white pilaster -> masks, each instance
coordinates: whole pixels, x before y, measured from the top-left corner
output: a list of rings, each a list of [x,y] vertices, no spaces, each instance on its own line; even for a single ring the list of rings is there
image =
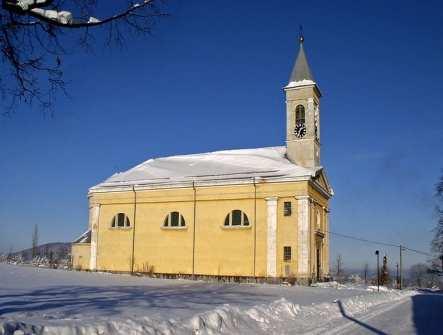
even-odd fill
[[[271,197],[265,198],[267,205],[267,277],[276,277],[277,273],[277,211],[277,197]]]
[[[100,205],[98,204],[93,204],[89,209],[89,228],[91,231],[91,239],[90,260],[90,264],[89,268],[93,271],[96,270],[97,264],[97,250],[98,228],[98,222],[100,209]]]
[[[298,276],[309,276],[309,221],[310,217],[309,208],[309,197],[297,197],[298,206],[298,271]]]
[[[329,215],[329,211],[325,208],[324,213],[325,211],[325,222],[324,226],[325,234],[325,241],[324,246],[325,244],[324,251],[324,273],[329,275]]]

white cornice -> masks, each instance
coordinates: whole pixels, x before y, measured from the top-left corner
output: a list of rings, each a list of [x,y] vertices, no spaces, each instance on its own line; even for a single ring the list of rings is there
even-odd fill
[[[92,187],[94,188],[89,189],[88,195],[96,193],[121,192],[148,190],[169,189],[184,188],[201,187],[222,186],[256,184],[263,184],[287,182],[308,181],[312,179],[312,175],[308,175],[304,176],[294,176],[276,177],[262,178],[264,177],[238,179],[232,180],[219,180],[197,181],[182,181],[163,183],[130,184],[123,185]]]

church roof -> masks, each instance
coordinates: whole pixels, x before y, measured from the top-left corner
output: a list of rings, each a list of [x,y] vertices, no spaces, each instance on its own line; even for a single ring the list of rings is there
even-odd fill
[[[287,87],[291,87],[304,85],[311,84],[315,84],[315,81],[309,66],[306,55],[304,51],[303,44],[303,36],[300,39],[300,46],[298,54],[294,65],[289,79],[289,83]]]
[[[296,165],[286,158],[286,146],[249,149],[227,150],[196,154],[182,155],[150,159],[124,172],[120,172],[115,174],[101,183],[91,188],[91,192],[130,186],[164,186],[194,183],[203,184],[215,184],[234,183],[242,180],[249,182],[254,178],[267,181],[287,179],[308,179],[315,176],[321,167],[311,169]]]

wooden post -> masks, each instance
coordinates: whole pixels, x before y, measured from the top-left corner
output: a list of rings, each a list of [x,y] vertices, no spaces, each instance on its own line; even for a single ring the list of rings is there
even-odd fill
[[[399,281],[399,285],[400,291],[403,287],[403,283],[402,266],[402,250],[403,248],[400,244],[399,248],[400,246],[400,256],[399,263],[400,261],[399,267],[400,265],[399,275],[400,279]]]

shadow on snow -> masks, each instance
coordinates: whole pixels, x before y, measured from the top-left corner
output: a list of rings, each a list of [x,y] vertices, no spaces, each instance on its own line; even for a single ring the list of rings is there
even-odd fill
[[[443,291],[435,292],[427,290],[422,290],[422,294],[416,295],[412,297],[413,319],[416,331],[416,334],[420,335],[431,334],[443,334],[443,328],[442,324],[443,316]]]

